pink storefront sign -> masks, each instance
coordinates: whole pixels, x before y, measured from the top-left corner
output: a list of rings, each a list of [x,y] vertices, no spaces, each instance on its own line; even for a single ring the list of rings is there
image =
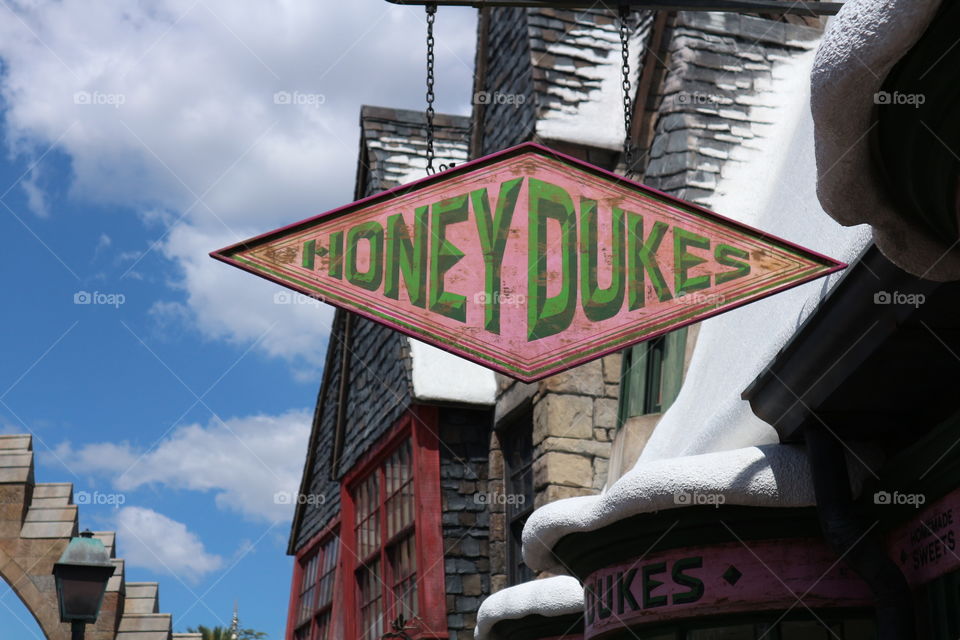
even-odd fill
[[[584,581],[585,597],[585,639],[597,638],[615,630],[633,626],[748,612],[783,611],[793,608],[806,609],[871,606],[871,595],[865,583],[837,559],[836,555],[819,539],[755,541],[679,549],[649,554],[631,561],[594,572]]]
[[[211,253],[215,258],[312,297],[355,312],[407,334],[521,380],[533,381],[844,268],[839,262],[541,146],[529,142]]]

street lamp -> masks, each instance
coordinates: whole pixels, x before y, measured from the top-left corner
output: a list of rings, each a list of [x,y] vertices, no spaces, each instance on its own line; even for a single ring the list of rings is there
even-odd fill
[[[115,571],[103,542],[94,538],[92,532],[88,530],[71,540],[58,562],[53,567],[59,605],[61,622],[71,622],[72,640],[83,640],[86,623],[93,623],[97,620],[108,581]]]

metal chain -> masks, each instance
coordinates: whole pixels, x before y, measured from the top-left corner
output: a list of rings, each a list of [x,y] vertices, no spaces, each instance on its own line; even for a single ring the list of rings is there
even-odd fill
[[[427,4],[425,7],[427,15],[427,72],[426,85],[427,89],[426,96],[427,107],[426,111],[427,129],[427,145],[426,154],[427,162],[426,171],[429,176],[436,172],[433,164],[434,160],[434,117],[435,113],[433,105],[435,99],[434,88],[434,64],[435,60],[434,51],[435,40],[434,35],[434,25],[437,8],[437,4]]]
[[[633,164],[634,156],[634,149],[631,135],[633,111],[633,100],[631,90],[629,48],[629,29],[628,22],[630,14],[630,7],[622,4],[619,11],[619,27],[622,55],[622,80],[625,135],[623,149],[625,166],[628,172]]]

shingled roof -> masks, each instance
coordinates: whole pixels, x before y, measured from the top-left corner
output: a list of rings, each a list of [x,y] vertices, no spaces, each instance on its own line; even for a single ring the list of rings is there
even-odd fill
[[[601,8],[582,11],[543,8],[513,9],[500,8],[490,11],[487,41],[497,45],[486,48],[482,41],[479,56],[483,57],[483,87],[478,87],[474,112],[483,131],[482,154],[530,140],[552,143],[564,142],[613,151],[621,149],[624,134],[621,77],[622,55],[617,15]],[[652,12],[633,13],[630,22],[630,81],[635,88],[652,22]]]
[[[364,191],[357,196],[365,196],[402,185],[426,175],[427,121],[425,112],[363,105],[360,118],[361,132],[360,164],[357,176],[357,188]],[[467,161],[470,132],[470,117],[437,113],[434,118],[434,131],[435,169],[443,165],[458,164]]]

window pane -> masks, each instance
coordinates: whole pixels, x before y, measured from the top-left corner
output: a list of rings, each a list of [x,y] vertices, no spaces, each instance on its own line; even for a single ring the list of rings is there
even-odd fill
[[[310,640],[310,635],[311,627],[310,623],[296,629],[294,633],[294,640]]]
[[[678,394],[683,380],[683,365],[685,357],[687,329],[682,328],[644,343],[639,344],[624,351],[621,379],[620,408],[618,412],[620,424],[632,417],[654,413],[663,413],[672,405]]]
[[[319,560],[319,552],[310,557],[306,562],[304,566],[299,595],[298,605],[297,624],[301,623],[309,619],[315,609],[317,571]]]
[[[412,451],[410,441],[406,441],[390,457],[385,464],[386,486],[387,492],[386,502],[387,534],[390,539],[414,521],[414,496],[412,462]]]
[[[412,535],[404,538],[391,548],[390,555],[394,582],[392,586],[395,605],[394,617],[402,614],[407,621],[416,616],[418,611],[417,601],[416,560],[415,539]]]
[[[362,640],[370,640],[379,639],[383,632],[383,595],[379,561],[374,561],[358,571],[358,580],[360,595],[360,632]]]
[[[358,554],[361,559],[367,559],[372,553],[380,548],[379,476],[375,472],[359,486],[355,496],[356,518],[357,522],[356,531],[356,536],[358,548]]]
[[[334,581],[335,577],[339,544],[339,539],[335,537],[323,546],[322,553],[322,566],[320,567],[317,588],[318,592],[317,607],[319,609],[332,604]]]
[[[406,439],[365,479],[353,490],[356,516],[354,525],[361,568],[355,573],[359,592],[359,634],[363,640],[379,639],[388,625],[387,616],[393,617],[402,613],[407,620],[417,615],[416,564],[414,531],[415,517],[413,452],[411,439]],[[325,589],[320,598],[328,596]]]
[[[316,632],[312,640],[330,640],[331,634],[331,612],[327,611],[317,617],[316,628]]]

